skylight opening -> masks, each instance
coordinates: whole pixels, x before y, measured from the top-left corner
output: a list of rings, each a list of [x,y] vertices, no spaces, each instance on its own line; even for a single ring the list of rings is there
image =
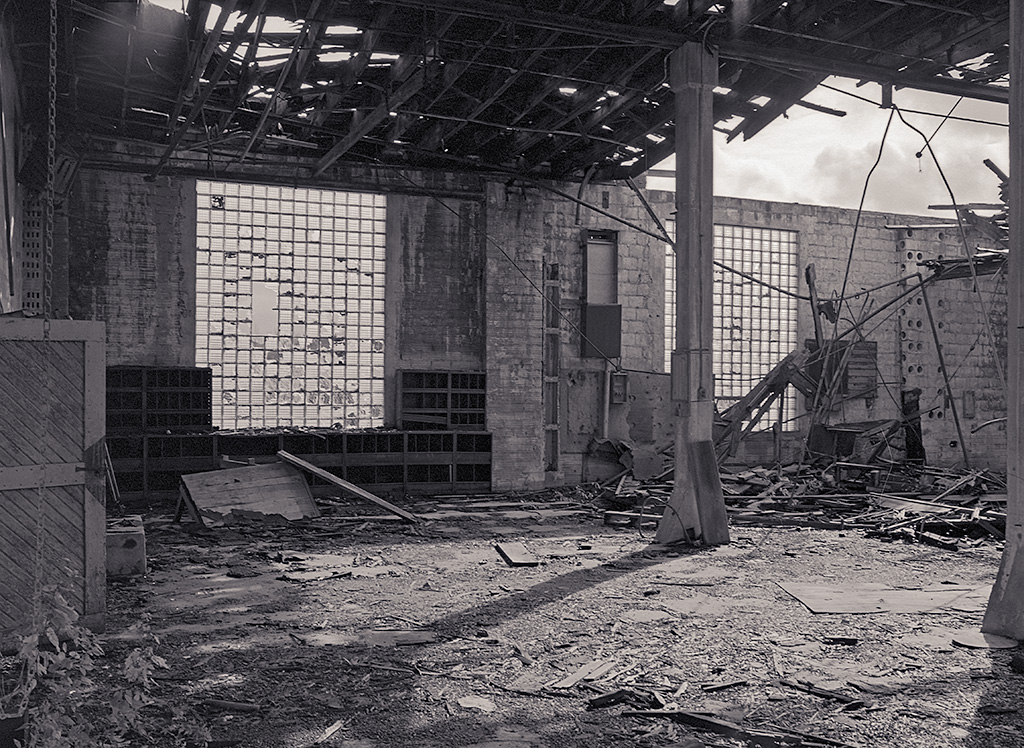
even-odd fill
[[[184,13],[184,7],[185,3],[184,0],[146,0],[148,4],[179,12]]]
[[[263,29],[265,33],[298,33],[304,25],[304,21],[290,21],[284,18],[270,16],[265,19]]]
[[[318,56],[318,60],[322,63],[330,63],[343,62],[351,59],[352,53],[348,51],[339,51],[335,52],[321,52]]]
[[[205,24],[206,31],[209,32],[214,29],[222,12],[221,6],[212,5],[210,14],[207,17]],[[242,17],[241,12],[235,11],[228,16],[226,24],[224,26],[225,31],[232,30],[237,24]]]

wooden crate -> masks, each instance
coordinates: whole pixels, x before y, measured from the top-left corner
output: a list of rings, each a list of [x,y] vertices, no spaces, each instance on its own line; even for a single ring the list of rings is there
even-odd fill
[[[55,586],[79,612],[85,625],[98,630],[103,628],[105,605],[105,485],[102,459],[105,415],[105,328],[103,323],[13,318],[0,318],[0,435],[0,580],[0,640],[7,641],[25,629],[33,614],[33,591],[40,585]]]

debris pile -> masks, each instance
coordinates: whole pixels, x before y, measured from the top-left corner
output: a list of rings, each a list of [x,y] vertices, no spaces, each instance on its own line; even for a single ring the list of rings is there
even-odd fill
[[[1006,505],[1005,480],[984,470],[961,472],[907,464],[835,462],[826,467],[796,464],[775,467],[731,468],[727,465],[721,469],[722,484],[730,520],[735,525],[792,526],[839,530],[861,529],[870,537],[924,543],[952,550],[975,546],[987,540],[1005,540]],[[670,475],[642,482],[625,475],[606,489],[603,498],[610,508],[603,514],[606,525],[643,526],[657,523],[671,495],[673,483]]]

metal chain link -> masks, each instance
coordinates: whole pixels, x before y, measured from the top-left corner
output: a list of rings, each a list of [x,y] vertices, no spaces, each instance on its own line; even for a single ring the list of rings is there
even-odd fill
[[[50,0],[49,27],[48,98],[46,142],[47,154],[47,165],[45,197],[43,269],[42,312],[43,335],[39,351],[45,395],[40,406],[41,411],[39,422],[40,444],[48,444],[50,425],[52,420],[53,378],[49,354],[51,343],[51,319],[53,315],[52,290],[54,227],[54,198],[56,131],[57,41],[58,30],[57,19],[58,0]],[[40,484],[37,489],[37,496],[33,580],[33,599],[32,616],[33,632],[39,633],[44,617],[43,587],[46,562],[46,530],[47,490],[44,486],[43,471],[40,471]]]
[[[49,17],[48,103],[47,115],[46,150],[47,174],[45,196],[44,240],[42,312],[44,320],[52,319],[53,309],[52,289],[53,279],[54,207],[56,144],[57,39],[58,33],[57,18],[58,0],[50,0]]]

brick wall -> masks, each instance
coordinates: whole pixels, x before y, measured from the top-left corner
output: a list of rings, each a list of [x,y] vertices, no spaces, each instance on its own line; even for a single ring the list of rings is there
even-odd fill
[[[966,444],[971,468],[1005,469],[1006,436],[1005,423],[993,424],[972,433],[981,423],[1006,416],[1006,401],[999,370],[1006,370],[1006,323],[1007,305],[1005,273],[980,277],[977,290],[971,278],[939,281],[927,289],[927,299],[935,326],[933,333],[923,298],[918,296],[900,309],[898,318],[899,378],[903,388],[919,388],[924,445],[929,463],[940,465],[963,464],[961,441]],[[964,257],[963,242],[957,229],[896,230],[894,243],[899,262],[912,272],[921,260]],[[952,396],[947,391],[936,350],[936,339],[941,347]],[[978,244],[976,237],[969,235],[971,245]],[[958,434],[956,419],[961,422]]]
[[[670,439],[672,418],[666,378],[661,375],[664,347],[664,242],[559,196],[528,189],[514,216],[488,208],[488,221],[515,227],[519,245],[543,245],[546,260],[562,264],[561,303],[568,319],[564,327],[562,355],[563,382],[562,477],[566,481],[598,479],[619,468],[592,457],[594,443],[605,436],[643,448]],[[998,424],[971,434],[973,426],[1005,414],[1004,394],[997,375],[994,355],[1005,357],[1005,297],[1000,276],[981,280],[986,310],[997,339],[995,355],[985,328],[985,314],[969,281],[942,282],[930,291],[939,340],[945,354],[964,439],[973,466],[1001,467],[1004,459],[1005,432]],[[875,317],[864,329],[866,339],[877,343],[877,389],[874,397],[854,397],[840,403],[830,416],[830,424],[891,419],[900,415],[901,389],[921,387],[925,447],[931,464],[962,463],[962,452],[938,364],[930,327],[914,328],[914,351],[903,334],[900,318],[922,310],[919,294]],[[824,300],[841,291],[854,232],[856,210],[719,197],[716,201],[715,223],[796,231],[798,238],[799,292],[808,293],[802,271],[812,261],[816,267],[818,292]],[[581,235],[587,228],[616,230],[619,254],[619,300],[623,307],[621,366],[630,377],[628,403],[609,406],[608,431],[604,431],[604,361],[580,358],[580,299],[583,285]],[[892,226],[936,224],[936,218],[867,212],[861,215],[846,290],[847,295],[886,284],[918,270],[917,263],[930,257],[963,257],[962,243],[955,229],[916,229],[911,236]],[[636,196],[623,186],[591,185],[583,199],[633,223],[656,230]],[[858,319],[871,314],[906,288],[893,285],[855,299],[851,307]],[[797,346],[815,335],[809,302],[797,303]],[[739,456],[759,461],[771,459],[774,449],[769,438],[744,444]],[[652,191],[646,197],[664,222],[675,208],[673,193]],[[797,459],[803,442],[787,434],[782,445],[784,459]],[[849,329],[850,312],[846,310],[839,332]],[[803,398],[798,396],[798,414],[806,413]],[[808,419],[804,415],[794,426],[804,430]],[[903,371],[915,357],[914,372]],[[488,335],[489,352],[496,342]]]
[[[493,432],[493,489],[498,490],[540,486],[544,484],[544,441],[542,403],[542,347],[543,301],[531,282],[541,287],[546,244],[565,237],[556,237],[544,215],[545,199],[532,192],[509,190],[500,182],[487,185],[486,224],[490,239],[486,246],[486,331],[487,413],[489,429]]]
[[[388,323],[394,334],[392,362],[397,369],[423,369],[482,370],[484,359],[484,264],[482,222],[482,201],[452,200],[421,196],[393,195],[388,199]]]
[[[161,178],[149,182],[140,175],[83,169],[67,202],[67,235],[60,240],[68,246],[69,268],[68,310],[74,318],[100,320],[107,322],[107,360],[109,365],[129,364],[163,366],[194,365],[195,271],[195,189],[193,180]]]
[[[664,241],[540,188],[426,175],[422,193],[400,187],[421,180],[359,172],[358,188],[375,179],[389,196],[386,369],[392,398],[394,370],[404,368],[485,369],[488,375],[488,427],[494,434],[494,486],[496,490],[596,479],[618,471],[618,463],[596,455],[594,447],[605,437],[649,450],[670,440],[673,419],[664,364]],[[190,364],[193,348],[194,185],[190,178],[147,180],[138,175],[83,169],[68,203],[69,309],[76,318],[101,319],[108,323],[108,355],[111,363]],[[995,350],[986,335],[978,298],[969,281],[942,282],[930,294],[966,444],[975,463],[1001,466],[1006,435],[999,425],[970,434],[971,428],[1006,413],[995,361],[1005,359],[1005,298],[1001,276],[982,279],[982,292],[997,341]],[[920,305],[913,300],[876,318],[867,337],[878,343],[879,390],[875,398],[855,398],[834,412],[832,422],[890,419],[898,414],[901,388],[921,388],[925,444],[931,463],[951,463],[960,459],[960,443],[937,365],[934,341]],[[717,197],[716,223],[797,231],[800,270],[814,261],[823,298],[840,291],[853,229],[854,211]],[[584,278],[582,237],[587,230],[614,230],[618,249],[618,297],[622,307],[622,368],[629,376],[627,403],[605,405],[605,360],[583,357],[580,333]],[[860,225],[847,293],[893,281],[928,257],[963,255],[956,231],[886,229],[894,224],[934,223],[936,219],[865,213]],[[544,302],[540,293],[545,263],[559,263],[561,304],[560,457],[558,471],[545,472],[542,376]],[[655,226],[635,194],[625,187],[595,184],[587,187],[582,199],[654,232]],[[895,285],[857,301],[857,314],[875,310],[900,290]],[[647,197],[663,221],[675,210],[672,193],[652,191]],[[798,341],[814,337],[809,303],[798,303]],[[788,458],[796,455],[800,443],[787,439]],[[751,455],[764,457],[766,446],[751,444]]]

